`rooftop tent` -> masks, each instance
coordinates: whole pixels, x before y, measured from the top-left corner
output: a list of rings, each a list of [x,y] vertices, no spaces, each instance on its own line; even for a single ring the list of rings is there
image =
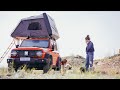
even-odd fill
[[[14,38],[25,38],[29,37],[33,38],[32,37],[36,38],[45,37],[51,37],[55,39],[55,40],[59,39],[59,34],[56,27],[54,20],[48,15],[45,13],[42,14],[38,16],[33,16],[26,18],[22,19],[16,28],[12,33],[11,36]]]

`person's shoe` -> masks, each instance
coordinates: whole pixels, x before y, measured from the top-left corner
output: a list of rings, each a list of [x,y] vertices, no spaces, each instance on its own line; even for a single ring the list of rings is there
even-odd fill
[[[86,68],[86,72],[89,72],[89,70],[90,69]]]
[[[89,71],[90,69],[90,71],[94,71],[94,67],[90,67]]]

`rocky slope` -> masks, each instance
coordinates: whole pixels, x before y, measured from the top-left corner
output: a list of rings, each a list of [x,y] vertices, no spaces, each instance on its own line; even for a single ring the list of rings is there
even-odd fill
[[[82,65],[84,62],[85,64],[85,58],[79,55],[75,55],[77,56],[68,56],[61,58],[63,59],[67,59],[68,60],[68,64],[69,63],[73,66],[77,66],[78,67]]]
[[[99,71],[105,74],[120,74],[120,54],[116,54],[116,55],[109,57],[103,58],[105,59],[95,60],[94,62],[94,66],[96,69],[96,71]]]

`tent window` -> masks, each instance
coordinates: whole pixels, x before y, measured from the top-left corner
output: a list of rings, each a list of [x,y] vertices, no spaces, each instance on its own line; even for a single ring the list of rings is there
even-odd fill
[[[29,30],[41,30],[42,29],[40,23],[38,22],[33,22],[29,24],[28,29]]]

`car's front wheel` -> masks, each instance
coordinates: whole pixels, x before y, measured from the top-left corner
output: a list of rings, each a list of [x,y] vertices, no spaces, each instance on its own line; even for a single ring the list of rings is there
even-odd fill
[[[12,63],[8,63],[8,72],[10,73],[14,72],[15,69],[13,63],[11,62]]]
[[[51,67],[52,69],[52,57],[49,57],[46,62],[46,64],[43,68],[43,74],[48,72]]]

